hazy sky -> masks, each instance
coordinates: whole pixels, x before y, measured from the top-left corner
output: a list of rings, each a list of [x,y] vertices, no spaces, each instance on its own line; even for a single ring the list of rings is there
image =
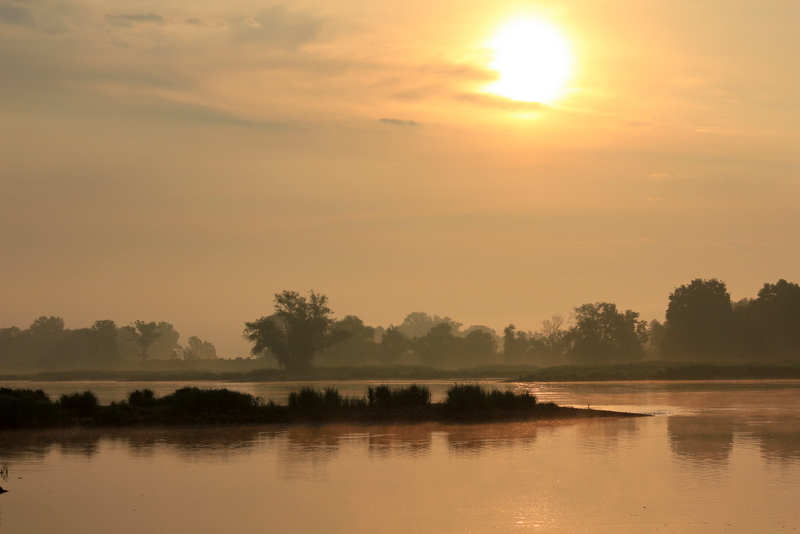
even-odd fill
[[[661,320],[673,287],[697,277],[725,279],[734,299],[753,297],[764,282],[800,281],[800,67],[800,2],[793,0],[618,0],[382,2],[355,0],[271,2],[187,0],[0,0],[0,326],[27,326],[39,315],[61,315],[73,329],[107,317],[123,325],[137,319],[171,321],[182,334],[210,340],[224,357],[247,356],[248,345],[240,338],[244,322],[271,313],[273,294],[286,289],[325,292],[338,317],[355,313],[370,325],[398,324],[411,311],[448,315],[464,323],[537,330],[542,319],[584,303],[604,300]],[[499,29],[518,20],[535,20],[556,29],[568,43],[573,70],[561,97],[545,105],[511,100],[487,91],[500,75],[492,68]],[[532,64],[550,52],[528,49]]]

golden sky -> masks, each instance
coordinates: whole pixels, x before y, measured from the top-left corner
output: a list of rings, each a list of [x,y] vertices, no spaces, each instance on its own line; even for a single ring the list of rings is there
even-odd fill
[[[397,324],[412,310],[448,315],[464,323],[537,330],[542,319],[587,302],[610,301],[661,320],[673,287],[697,277],[725,279],[734,299],[754,296],[764,282],[799,281],[800,77],[800,3],[788,0],[634,0],[378,2],[357,0],[297,1],[289,3],[164,0],[0,0],[0,263],[1,325],[27,327],[38,315],[61,315],[73,329],[107,317],[125,325],[136,319],[171,321],[184,336],[197,335],[216,344],[222,357],[246,356],[242,322],[270,313],[273,294],[286,289],[324,292],[338,316],[355,313],[371,325]],[[513,100],[491,92],[503,29],[521,20],[541,24],[563,38],[571,63],[560,97],[544,104]],[[553,43],[528,51],[532,65],[555,61]]]

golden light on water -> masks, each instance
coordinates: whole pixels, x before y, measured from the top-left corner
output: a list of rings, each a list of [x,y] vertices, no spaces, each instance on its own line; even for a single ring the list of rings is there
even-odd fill
[[[530,18],[516,18],[502,27],[488,43],[493,52],[493,59],[488,67],[498,72],[499,79],[486,87],[485,91],[500,96],[519,101],[551,104],[563,94],[570,76],[574,60],[568,41],[556,27],[542,20]]]

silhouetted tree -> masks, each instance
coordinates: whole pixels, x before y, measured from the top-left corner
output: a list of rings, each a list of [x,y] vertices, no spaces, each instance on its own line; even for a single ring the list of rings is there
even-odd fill
[[[274,356],[282,368],[295,371],[307,370],[312,366],[312,362],[317,353],[342,337],[338,334],[330,332],[333,321],[330,317],[332,311],[327,307],[327,296],[310,291],[308,299],[293,291],[285,291],[275,295],[275,313],[252,322],[245,322],[244,337],[254,344],[251,350],[252,355],[264,357],[270,354]]]
[[[439,366],[454,363],[457,359],[460,339],[453,334],[453,328],[451,323],[443,322],[430,329],[428,333],[413,340],[412,347],[419,357],[421,362],[425,364]]]
[[[461,351],[463,360],[463,364],[479,364],[494,361],[497,354],[497,343],[494,336],[489,332],[478,329],[469,331],[463,339],[461,343]]]
[[[65,324],[63,318],[54,316],[41,316],[34,321],[28,329],[28,333],[29,337],[27,350],[29,350],[32,357],[41,365],[48,369],[54,368],[57,364],[56,349],[58,345],[65,337]]]
[[[343,319],[333,322],[332,331],[340,339],[320,355],[320,360],[330,364],[355,364],[373,362],[378,359],[378,345],[375,341],[375,328],[365,325],[361,319],[354,315],[347,315]]]
[[[524,360],[529,346],[528,336],[523,332],[517,330],[514,324],[509,324],[503,331],[503,354],[506,361],[511,362],[518,362]]]
[[[158,338],[161,334],[157,323],[153,322],[145,322],[137,319],[132,326],[133,329],[131,333],[132,340],[140,347],[142,362],[145,362],[148,356],[148,349]]]
[[[758,298],[749,303],[752,313],[748,314],[760,333],[760,337],[763,341],[763,350],[774,358],[800,357],[800,285],[781,279],[775,284],[765,283],[763,287],[758,293]]]
[[[599,302],[594,304],[585,304],[574,309],[575,323],[567,336],[568,345],[567,354],[571,360],[582,363],[607,363],[613,361],[629,361],[638,360],[644,357],[643,344],[646,340],[647,327],[645,322],[638,319],[639,314],[630,310],[620,313],[614,303]]]
[[[439,317],[437,314],[432,316],[423,312],[412,312],[406,316],[402,324],[398,326],[399,330],[412,339],[426,335],[434,327],[442,323],[450,324],[452,334],[457,335],[462,324],[453,320],[449,317]]]
[[[408,354],[411,347],[411,340],[396,326],[390,325],[384,333],[379,344],[379,352],[381,361],[387,363],[395,363],[399,361]]]
[[[209,359],[217,359],[217,354],[215,346],[211,343],[202,340],[196,336],[192,336],[188,338],[187,345],[181,351],[182,358],[186,360]]]
[[[689,358],[714,359],[722,358],[730,355],[734,335],[732,329],[734,323],[731,299],[724,282],[714,279],[694,279],[689,284],[677,287],[670,296],[666,316],[665,329],[660,353],[666,358],[689,359]]]
[[[180,333],[176,330],[172,324],[164,321],[157,322],[157,328],[159,335],[153,342],[148,352],[150,359],[159,359],[163,360],[181,358],[181,348],[179,343]]]
[[[98,320],[93,323],[91,329],[92,335],[101,348],[101,358],[106,361],[112,361],[118,358],[117,338],[119,334],[119,330],[116,324],[113,320]]]

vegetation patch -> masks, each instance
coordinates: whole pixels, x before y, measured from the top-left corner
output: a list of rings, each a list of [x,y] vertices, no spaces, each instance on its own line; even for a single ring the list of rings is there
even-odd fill
[[[0,428],[67,426],[195,425],[276,424],[345,422],[372,423],[438,421],[476,422],[515,419],[529,420],[538,418],[630,416],[639,415],[558,407],[553,404],[538,404],[534,395],[494,389],[487,390],[476,384],[454,384],[442,403],[432,403],[430,390],[424,386],[414,384],[395,388],[383,385],[368,388],[365,395],[360,397],[343,396],[336,388],[315,389],[307,386],[289,394],[287,405],[279,405],[252,395],[223,388],[211,389],[184,387],[160,398],[148,389],[130,391],[126,400],[101,406],[91,391],[63,395],[55,403],[41,390],[0,388]]]

